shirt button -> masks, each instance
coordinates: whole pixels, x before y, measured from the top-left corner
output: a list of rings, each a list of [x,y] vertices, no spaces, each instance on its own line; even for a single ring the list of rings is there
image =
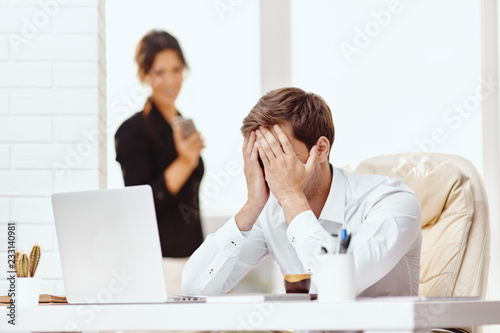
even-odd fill
[[[292,237],[292,241],[291,239],[292,243],[294,243],[295,239],[295,237]]]

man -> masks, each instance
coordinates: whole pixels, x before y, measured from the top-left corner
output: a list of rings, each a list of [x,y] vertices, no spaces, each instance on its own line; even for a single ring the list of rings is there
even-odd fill
[[[334,127],[330,109],[321,97],[297,88],[283,88],[272,91],[261,98],[243,121],[242,132],[245,137],[243,147],[244,169],[248,190],[248,199],[240,211],[215,233],[208,236],[186,264],[183,275],[183,290],[185,294],[222,294],[227,292],[241,280],[251,268],[257,265],[267,254],[271,254],[280,266],[282,273],[310,273],[312,280],[311,293],[315,293],[319,251],[323,240],[343,228],[353,235],[348,252],[354,255],[356,274],[356,293],[363,296],[418,295],[421,236],[421,211],[418,199],[406,185],[396,179],[374,175],[357,175],[332,167],[329,162],[329,154],[334,138]]]

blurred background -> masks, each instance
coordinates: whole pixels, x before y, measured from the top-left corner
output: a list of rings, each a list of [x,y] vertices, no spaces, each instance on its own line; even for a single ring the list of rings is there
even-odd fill
[[[435,151],[461,155],[470,159],[482,173],[481,102],[465,105],[481,84],[481,31],[479,2],[429,1],[290,1],[289,22],[261,21],[259,1],[233,1],[235,5],[216,7],[217,2],[204,1],[194,6],[192,1],[131,1],[107,0],[106,5],[107,103],[109,133],[113,134],[124,119],[142,109],[148,92],[144,88],[142,97],[138,91],[143,88],[136,76],[137,67],[133,58],[136,45],[142,36],[154,27],[167,30],[178,38],[184,50],[190,69],[176,104],[185,116],[192,117],[207,141],[203,155],[208,169],[201,190],[206,215],[234,214],[246,198],[243,172],[233,176],[230,183],[215,190],[206,183],[214,183],[217,173],[223,172],[232,160],[242,164],[241,147],[243,140],[239,130],[243,119],[261,95],[272,89],[287,85],[298,87],[321,95],[331,108],[336,129],[336,139],[332,147],[331,161],[335,166],[355,165],[361,160],[374,155],[411,151]],[[113,135],[108,135],[108,187],[122,187],[123,183],[120,167],[115,158]],[[278,51],[283,53],[276,63],[270,63],[266,53],[274,51],[275,47],[259,43],[262,24],[270,30],[262,31],[264,42],[275,34]],[[275,68],[263,73],[261,55]],[[125,111],[127,104],[121,100],[125,94],[135,103]],[[289,72],[276,82],[276,69]],[[433,139],[436,131],[440,132],[438,141]],[[452,15],[448,15],[450,6],[454,7]],[[391,2],[396,9],[391,13]]]

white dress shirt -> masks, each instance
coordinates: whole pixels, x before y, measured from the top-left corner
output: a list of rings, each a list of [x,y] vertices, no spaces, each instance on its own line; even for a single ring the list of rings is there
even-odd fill
[[[349,252],[354,256],[356,278],[355,282],[356,294],[365,296],[418,295],[421,237],[421,210],[419,201],[414,192],[399,180],[385,176],[352,174],[342,169],[333,168],[333,178],[328,197],[318,220],[311,210],[300,213],[287,225],[284,213],[276,198],[272,194],[251,230],[242,232],[237,227],[234,216],[215,233],[209,235],[188,261],[183,272],[183,292],[188,295],[214,295],[226,293],[236,285],[248,272],[251,268],[259,264],[267,254],[273,255],[283,274],[311,273],[312,280],[310,293],[316,293],[315,277],[321,243],[325,238],[332,234],[338,234],[341,228],[345,228],[352,236]]]

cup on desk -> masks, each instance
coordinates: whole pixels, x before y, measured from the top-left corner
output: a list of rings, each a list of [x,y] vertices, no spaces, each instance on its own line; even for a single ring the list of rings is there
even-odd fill
[[[318,302],[328,303],[353,300],[355,299],[355,276],[354,259],[352,254],[340,253],[342,254],[320,254],[319,265],[316,278],[318,291]]]
[[[309,293],[310,286],[311,282],[311,274],[284,274],[284,281],[286,293]]]
[[[41,279],[37,277],[23,277],[21,278],[17,278],[17,305],[20,307],[31,307],[38,306],[39,303]]]

